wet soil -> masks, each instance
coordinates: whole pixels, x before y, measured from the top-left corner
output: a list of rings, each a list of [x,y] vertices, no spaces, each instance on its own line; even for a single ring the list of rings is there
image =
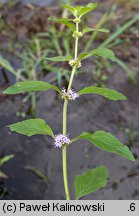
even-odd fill
[[[139,87],[138,89],[139,79],[134,85],[129,82],[125,72],[113,63],[107,84],[107,87],[113,88],[123,93],[128,97],[128,101],[120,102],[109,101],[99,96],[83,96],[69,105],[68,114],[68,131],[71,138],[73,138],[84,131],[92,132],[101,129],[109,131],[119,138],[124,144],[129,146],[136,159],[134,163],[114,154],[108,153],[98,149],[90,143],[85,141],[76,142],[68,148],[68,168],[71,197],[73,200],[75,196],[74,189],[74,176],[80,174],[84,171],[102,165],[109,167],[109,178],[107,187],[83,198],[85,199],[102,199],[106,200],[123,199],[139,199],[139,139],[138,135],[139,127],[139,101],[138,97],[139,93]],[[16,96],[0,96],[0,154],[14,154],[15,158],[1,168],[8,175],[8,179],[0,184],[8,189],[8,194],[1,199],[44,199],[48,200],[52,199],[64,199],[64,192],[62,174],[61,153],[61,149],[54,148],[52,144],[53,140],[45,136],[34,136],[30,138],[15,133],[11,133],[6,126],[12,123],[23,120],[15,115],[21,103],[22,95]],[[52,127],[55,134],[61,132],[62,128],[62,107],[63,103],[62,99],[57,96],[55,92],[37,93],[37,117],[45,119],[48,124]],[[92,72],[92,60],[82,64],[84,72],[75,78],[74,87],[77,91],[86,86],[93,85]],[[26,168],[27,164],[33,166],[45,172],[49,182],[45,183]],[[1,92],[7,85],[1,78]],[[137,71],[138,65],[134,65],[130,58],[130,63]],[[133,140],[131,136],[135,131],[137,135]],[[11,84],[14,80],[13,76],[10,76]],[[47,82],[49,75],[43,77]],[[136,41],[134,46],[133,51],[136,47]]]

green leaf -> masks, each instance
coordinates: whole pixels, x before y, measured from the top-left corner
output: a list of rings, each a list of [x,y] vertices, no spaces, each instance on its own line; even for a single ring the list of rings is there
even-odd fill
[[[1,166],[10,160],[15,156],[13,155],[8,155],[6,156],[5,156],[1,158],[0,159],[0,166]]]
[[[9,62],[10,61],[8,61],[0,55],[0,66],[1,66],[7,70],[8,71],[14,74],[15,76],[16,72]]]
[[[128,159],[128,160],[135,161],[134,157],[127,146],[123,145],[116,137],[111,134],[111,133],[100,130],[101,131],[96,131],[96,132],[92,134],[87,132],[85,132],[75,139],[75,140],[82,139],[86,139],[90,141],[94,144],[101,149],[102,149],[109,152],[115,153],[124,157]]]
[[[84,28],[83,30],[83,34],[86,33],[94,31],[104,32],[105,33],[109,33],[109,30],[104,28],[97,29],[91,28]]]
[[[76,199],[78,199],[84,196],[94,192],[106,186],[108,175],[108,171],[106,167],[102,166],[95,169],[90,170],[85,172],[81,175],[79,175],[75,176],[74,186],[75,186],[76,195]]]
[[[75,25],[69,22],[73,19],[70,19],[64,18],[60,19],[52,17],[49,17],[48,19],[49,21],[53,21],[64,24],[68,27],[73,31],[75,31]]]
[[[78,6],[74,8],[74,7],[67,5],[63,5],[63,7],[68,9],[74,16],[77,16],[77,14],[80,18],[87,13],[95,9],[98,5],[97,3],[91,3],[89,4],[84,7],[82,6]]]
[[[79,17],[81,17],[87,13],[95,9],[98,5],[98,3],[91,3],[87,5],[88,6],[83,7],[78,11]]]
[[[75,11],[81,11],[79,10],[83,8],[83,6],[76,6],[75,9]]]
[[[48,89],[52,89],[58,91],[60,93],[61,93],[60,89],[53,85],[52,85],[49,83],[41,81],[25,81],[23,82],[18,82],[15,84],[6,89],[3,93],[6,94],[16,94],[28,92],[44,91],[50,90]]]
[[[49,135],[54,138],[54,135],[52,129],[47,125],[43,119],[35,118],[37,119],[31,119],[16,123],[8,126],[9,127],[11,131],[15,131],[15,132],[28,136],[30,136],[38,134]]]
[[[7,179],[9,177],[7,175],[0,170],[0,178],[3,178]]]
[[[69,61],[73,59],[73,57],[69,55],[67,56],[60,56],[48,58],[45,59],[52,61],[59,62]]]
[[[80,54],[79,59],[82,60],[80,59],[85,59],[91,56],[95,56],[93,55],[103,57],[109,59],[113,61],[115,61],[115,55],[113,51],[109,49],[105,48],[98,48],[96,49],[95,49],[89,52],[83,53]]]
[[[127,100],[126,96],[123,95],[123,94],[116,91],[112,89],[102,87],[92,86],[88,86],[90,87],[86,87],[79,91],[79,95],[90,94],[97,94],[105,97],[111,100]]]
[[[63,7],[67,9],[73,14],[74,14],[75,10],[75,8],[69,5],[66,5],[62,4],[62,8]]]

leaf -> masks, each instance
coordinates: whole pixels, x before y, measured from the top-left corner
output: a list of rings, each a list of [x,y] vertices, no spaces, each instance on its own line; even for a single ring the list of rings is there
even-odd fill
[[[124,157],[128,159],[128,160],[135,161],[134,157],[127,146],[123,145],[116,137],[111,134],[111,133],[100,130],[101,131],[96,131],[96,132],[92,134],[87,132],[85,132],[75,139],[75,140],[82,139],[86,139],[90,141],[94,144],[101,149],[102,149],[109,152],[115,153]]]
[[[32,166],[26,166],[25,168],[28,170],[32,171],[35,175],[42,179],[45,183],[48,183],[48,178],[46,174],[44,172],[37,168]]]
[[[73,57],[69,55],[67,56],[59,56],[50,58],[46,58],[46,59],[51,61],[60,62],[69,61],[73,59]]]
[[[0,55],[0,65],[8,71],[14,74],[15,76],[16,72],[9,62],[10,61],[8,61]]]
[[[95,9],[98,5],[98,3],[91,3],[87,5],[88,6],[83,7],[78,11],[79,17],[81,17],[87,13]]]
[[[94,31],[104,32],[105,33],[109,33],[109,30],[104,28],[97,29],[91,28],[84,28],[83,30],[83,34],[86,33]]]
[[[1,166],[10,160],[15,156],[13,155],[8,155],[6,156],[5,156],[1,158],[0,159],[0,166]]]
[[[63,7],[67,9],[73,14],[74,14],[75,10],[75,8],[71,6],[62,4],[62,8]]]
[[[58,91],[60,93],[61,93],[60,89],[53,85],[52,85],[49,83],[41,81],[25,81],[23,82],[18,82],[15,84],[6,89],[3,93],[6,94],[16,94],[28,92],[44,91],[50,90],[48,89],[52,89]]]
[[[113,51],[109,49],[105,48],[99,48],[95,49],[89,52],[83,53],[80,54],[79,59],[83,59],[87,58],[91,56],[95,56],[93,55],[103,57],[109,59],[113,61],[115,61],[115,55]]]
[[[7,175],[0,170],[0,178],[3,178],[7,179],[9,177]]]
[[[47,125],[43,119],[35,118],[37,119],[31,119],[16,123],[8,126],[12,132],[13,131],[14,131],[20,134],[27,135],[25,136],[30,136],[38,134],[49,135],[54,138],[54,135],[52,129]]]
[[[82,197],[83,196],[87,195],[96,191],[99,189],[100,189],[106,186],[108,175],[108,171],[106,167],[102,166],[85,172],[81,175],[79,175],[75,176],[74,184],[76,193],[76,199],[78,199]]]
[[[125,96],[121,93],[119,93],[119,92],[112,89],[102,87],[92,86],[88,86],[90,87],[86,87],[79,91],[79,95],[90,94],[97,94],[105,97],[111,100],[127,100],[126,96]]]
[[[76,6],[75,9],[77,13],[78,10],[79,12],[81,8],[82,10],[83,6]]]
[[[52,17],[49,17],[48,19],[49,21],[53,21],[64,24],[68,27],[73,31],[75,31],[75,25],[71,23],[70,24],[71,19],[64,18],[60,19]]]

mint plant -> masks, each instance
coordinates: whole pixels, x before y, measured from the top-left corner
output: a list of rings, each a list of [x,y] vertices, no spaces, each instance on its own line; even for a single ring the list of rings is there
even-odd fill
[[[84,132],[78,136],[72,139],[68,132],[67,127],[67,111],[69,103],[78,99],[84,95],[89,94],[97,94],[102,96],[110,100],[126,100],[127,98],[123,94],[112,89],[94,86],[89,86],[85,87],[77,92],[72,88],[74,79],[77,69],[81,67],[82,61],[92,56],[94,57],[97,56],[105,58],[110,60],[115,61],[115,56],[112,50],[102,47],[96,48],[96,49],[78,54],[79,40],[85,33],[93,31],[105,32],[109,32],[108,30],[103,28],[99,29],[94,29],[86,27],[81,30],[80,25],[83,16],[87,13],[94,10],[98,5],[97,3],[91,3],[85,6],[78,6],[74,7],[67,5],[63,5],[63,7],[68,9],[72,14],[75,17],[70,19],[65,18],[59,19],[51,17],[48,20],[62,23],[69,27],[73,31],[72,35],[75,41],[74,57],[70,55],[66,56],[59,56],[47,58],[46,59],[51,61],[58,62],[68,62],[72,69],[69,83],[67,90],[64,86],[61,90],[56,86],[49,84],[51,83],[40,81],[27,81],[19,82],[13,85],[4,91],[4,94],[17,94],[26,92],[47,91],[51,89],[56,91],[60,94],[63,101],[63,131],[60,131],[59,134],[54,134],[53,130],[46,123],[43,119],[35,118],[37,119],[30,119],[10,125],[9,126],[10,130],[25,135],[30,136],[38,134],[48,135],[53,139],[52,142],[54,147],[61,148],[62,150],[63,177],[65,192],[66,199],[69,200],[70,199],[70,195],[68,183],[67,160],[67,148],[71,145],[78,140],[88,140],[100,149],[120,155],[129,160],[134,161],[134,157],[127,146],[123,145],[114,135],[106,131],[100,130],[92,133]],[[88,194],[96,191],[101,188],[103,188],[106,184],[108,176],[108,172],[107,167],[101,166],[94,169],[87,171],[80,175],[75,176],[75,182],[74,182],[76,197],[74,198],[79,199]]]

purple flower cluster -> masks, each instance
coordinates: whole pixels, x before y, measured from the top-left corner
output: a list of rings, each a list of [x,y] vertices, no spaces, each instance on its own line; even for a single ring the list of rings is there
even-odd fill
[[[68,144],[72,141],[68,138],[68,135],[58,134],[60,135],[56,135],[55,138],[54,144],[56,148],[57,147],[61,148],[63,146],[61,145]]]
[[[77,93],[73,90],[71,88],[71,91],[70,89],[68,93],[64,87],[61,91],[62,91],[64,97],[65,97],[70,100],[74,100],[79,97],[78,93]]]

